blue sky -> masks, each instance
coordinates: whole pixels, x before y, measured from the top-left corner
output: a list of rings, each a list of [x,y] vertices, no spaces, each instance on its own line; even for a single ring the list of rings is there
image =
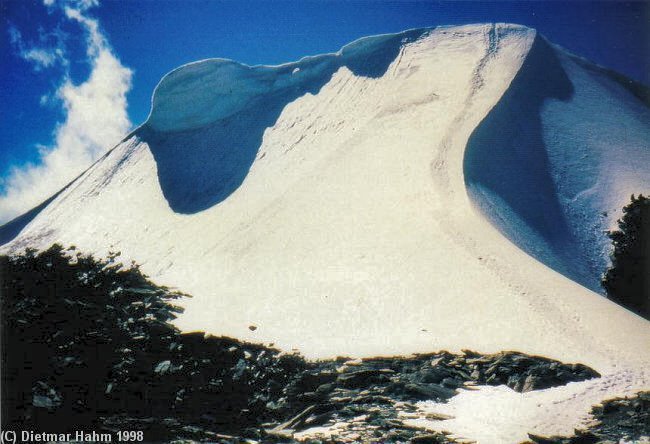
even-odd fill
[[[118,142],[121,134],[143,122],[148,114],[152,90],[166,72],[184,63],[211,57],[226,57],[250,64],[276,64],[298,59],[303,56],[336,51],[343,45],[361,36],[435,25],[501,21],[519,23],[536,28],[552,41],[599,64],[612,68],[646,84],[650,84],[650,2],[585,2],[537,2],[341,1],[212,1],[193,0],[173,1],[111,0],[0,0],[0,112],[3,129],[0,135],[0,223],[44,199],[108,148],[101,138]]]

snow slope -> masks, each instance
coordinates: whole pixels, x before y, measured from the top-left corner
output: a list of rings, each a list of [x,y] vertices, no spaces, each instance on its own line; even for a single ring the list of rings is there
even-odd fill
[[[500,24],[435,28],[361,39],[337,52],[275,67],[251,67],[220,59],[197,62],[170,72],[157,87],[149,120],[46,205],[3,250],[16,251],[26,246],[45,247],[56,241],[98,254],[119,250],[126,260],[135,259],[154,280],[192,294],[178,323],[182,329],[207,331],[298,350],[309,357],[392,355],[445,349],[490,352],[511,349],[589,365],[604,375],[599,379],[532,394],[495,395],[489,389],[470,393],[450,404],[458,419],[434,425],[485,442],[520,442],[531,431],[544,434],[571,433],[593,405],[605,398],[650,388],[650,329],[647,322],[593,292],[606,261],[607,240],[602,231],[612,225],[630,194],[649,190],[648,108],[624,80],[552,46],[531,28]],[[486,427],[470,419],[471,406],[491,402],[482,414]]]
[[[470,137],[465,154],[464,171],[469,194],[494,224],[520,247],[549,266],[595,291],[600,291],[600,277],[608,265],[609,239],[602,233],[611,228],[620,215],[620,209],[632,193],[647,192],[650,188],[650,124],[650,114],[646,103],[634,97],[637,84],[545,44],[540,38],[531,50],[524,64],[501,99]]]

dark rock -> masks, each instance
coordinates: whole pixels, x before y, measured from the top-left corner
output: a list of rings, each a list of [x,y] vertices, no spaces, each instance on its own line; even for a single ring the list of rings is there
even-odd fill
[[[463,382],[453,378],[444,378],[442,381],[442,385],[448,388],[452,388],[453,389],[461,387],[463,384]]]
[[[453,373],[446,369],[441,367],[437,368],[431,367],[426,367],[418,372],[417,382],[428,383],[441,383],[445,379],[449,377]]]
[[[334,406],[330,404],[322,404],[318,405],[311,405],[287,421],[277,426],[268,432],[277,436],[291,436],[294,430],[298,430],[306,424],[314,425],[318,423],[324,422],[324,418],[329,414],[335,410]]]
[[[161,362],[157,364],[154,370],[155,373],[163,374],[168,372],[169,370],[170,372],[171,365],[171,361],[167,360]]]
[[[563,437],[557,436],[549,437],[545,437],[532,434],[529,433],[528,435],[532,442],[536,444],[594,444],[602,442],[601,437],[588,432],[584,432],[572,437]]]
[[[369,369],[362,370],[340,374],[337,379],[337,382],[343,386],[349,388],[362,388],[370,385],[388,381],[388,375],[394,373],[392,370],[384,369],[379,370]]]
[[[302,393],[297,396],[297,400],[304,403],[315,403],[319,401],[324,398],[324,396],[315,392],[304,392],[306,393]]]
[[[51,387],[46,383],[38,380],[32,389],[32,404],[34,407],[52,410],[60,406],[63,402],[61,394]]]
[[[336,380],[338,376],[336,373],[328,371],[320,371],[318,372],[304,372],[298,376],[298,378],[291,382],[289,386],[287,387],[286,392],[290,394],[296,394],[304,392],[314,391],[320,386],[324,384],[330,383]]]
[[[404,390],[415,397],[421,399],[436,399],[440,400],[452,398],[456,393],[455,391],[436,384],[419,384],[411,383],[405,385]]]
[[[328,384],[323,384],[317,387],[316,392],[320,395],[324,395],[330,393],[335,389],[336,385],[337,384],[331,383],[326,383]]]
[[[442,436],[438,434],[428,434],[426,435],[420,435],[412,437],[409,441],[413,444],[440,444],[448,441]]]
[[[32,403],[35,407],[51,409],[55,408],[61,404],[60,398],[53,396],[37,395],[33,395]]]
[[[555,444],[559,442],[557,441],[563,439],[560,437],[545,437],[529,433],[528,432],[528,436],[531,441],[536,444]]]
[[[577,430],[572,437],[545,437],[534,435],[529,435],[533,442],[539,444],[584,444],[612,442],[635,442],[641,438],[650,436],[650,392],[639,392],[636,396],[629,398],[619,398],[606,401],[601,405],[592,407],[592,413],[597,422],[587,430]]]
[[[244,374],[247,369],[247,365],[245,360],[243,359],[239,359],[237,363],[233,368],[233,378],[234,380],[238,380],[242,378]]]

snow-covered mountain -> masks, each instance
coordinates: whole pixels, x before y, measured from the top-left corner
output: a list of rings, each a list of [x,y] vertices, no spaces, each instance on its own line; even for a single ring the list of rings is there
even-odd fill
[[[593,366],[603,378],[525,394],[479,390],[449,402],[456,419],[445,421],[444,428],[483,442],[520,442],[528,432],[570,433],[592,406],[609,396],[631,394],[650,385],[650,330],[648,322],[599,296],[599,277],[607,266],[608,240],[604,232],[613,225],[631,194],[650,191],[650,116],[645,88],[554,46],[530,28],[501,24],[422,29],[360,39],[333,53],[279,66],[250,66],[215,58],[183,66],[166,75],[155,90],[151,114],[146,122],[45,205],[0,230],[5,252],[60,243],[100,255],[119,250],[126,260],[134,259],[153,280],[192,294],[177,325],[186,330],[203,330],[299,351],[309,357],[389,355],[440,350],[520,351]]]

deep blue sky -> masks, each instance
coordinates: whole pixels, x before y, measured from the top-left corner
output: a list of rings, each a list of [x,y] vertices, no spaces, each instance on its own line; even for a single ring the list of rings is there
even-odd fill
[[[211,57],[225,57],[251,64],[276,64],[319,53],[336,51],[343,45],[362,36],[436,25],[500,21],[519,23],[536,28],[551,40],[580,55],[648,84],[650,80],[650,2],[533,2],[473,2],[291,1],[170,1],[112,0],[90,10],[88,14],[98,19],[116,54],[124,65],[134,70],[133,87],[128,96],[130,120],[136,125],[142,123],[148,114],[151,94],[159,79],[168,71],[184,63]],[[84,81],[89,71],[83,52],[81,28],[73,23],[63,23],[39,1],[23,0],[0,0],[0,118],[3,126],[0,135],[0,178],[5,176],[10,166],[38,160],[37,144],[50,144],[56,123],[64,118],[58,102],[40,105],[40,97],[56,89],[56,69],[37,72],[26,62],[17,56],[15,46],[10,44],[9,27],[18,28],[26,40],[38,38],[39,27],[46,31],[57,27],[68,36],[67,44],[71,57],[71,77],[78,82]]]

